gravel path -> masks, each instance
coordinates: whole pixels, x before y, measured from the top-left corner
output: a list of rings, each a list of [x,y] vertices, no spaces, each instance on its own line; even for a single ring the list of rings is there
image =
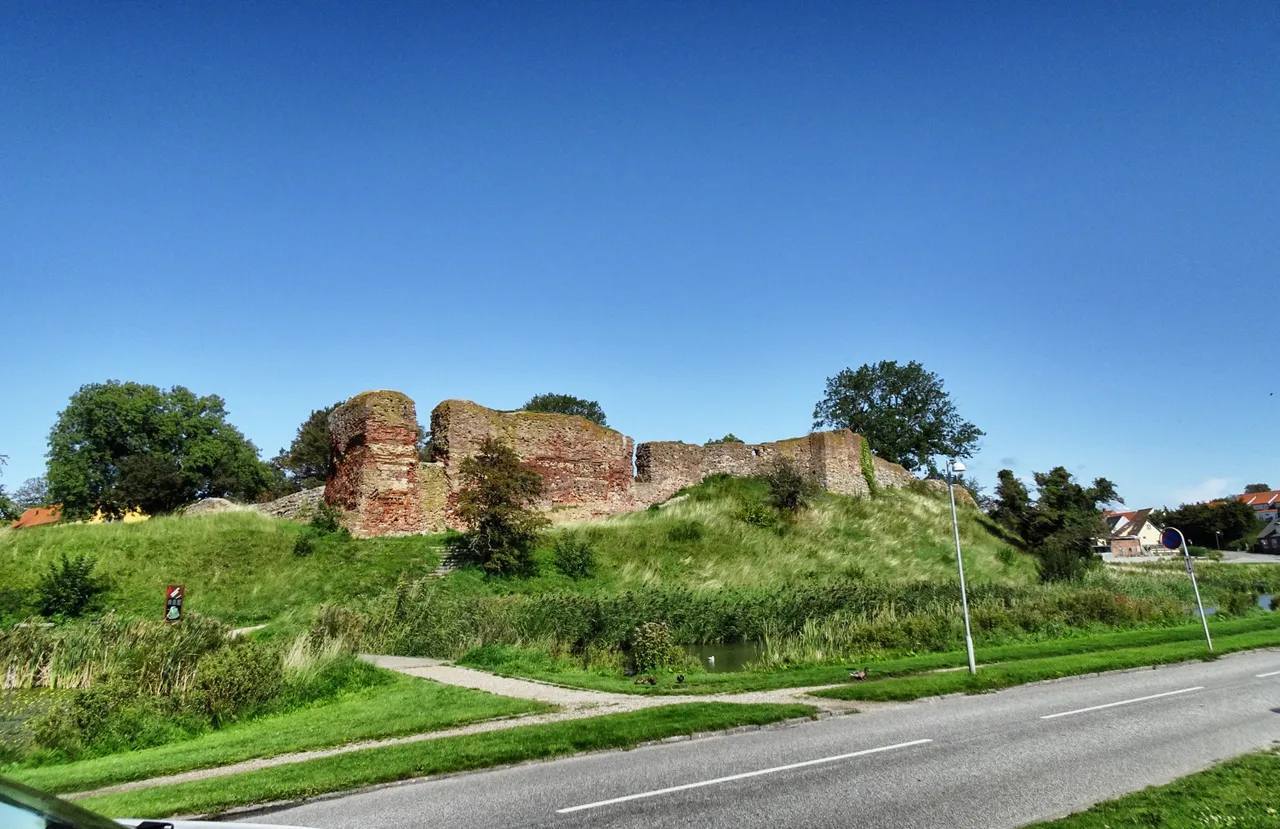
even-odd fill
[[[508,678],[431,659],[373,655],[362,655],[363,659],[379,667],[416,677],[504,696],[543,702],[557,706],[559,710],[549,713],[500,718],[463,726],[401,737],[351,743],[331,748],[293,753],[110,786],[64,796],[74,799],[212,778],[327,757],[373,748],[502,730],[520,726],[551,723],[689,702],[778,703],[802,703],[814,706],[829,714],[848,713],[867,708],[867,704],[813,697],[800,699],[810,692],[826,686],[819,686],[730,694],[647,696],[579,689],[528,680]]]

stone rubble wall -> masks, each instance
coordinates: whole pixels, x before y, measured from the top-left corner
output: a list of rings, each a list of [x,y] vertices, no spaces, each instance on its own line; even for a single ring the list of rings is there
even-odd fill
[[[303,521],[310,520],[319,504],[324,502],[324,486],[299,491],[265,503],[252,505],[251,508],[270,517]]]
[[[417,417],[413,401],[398,391],[365,391],[335,409],[330,415],[328,428],[331,451],[330,471],[325,486],[325,502],[343,511],[347,528],[357,537],[426,533],[428,528],[423,516],[420,487],[418,482]]]
[[[771,443],[698,445],[666,441],[635,444],[630,437],[577,416],[492,410],[466,400],[445,400],[432,411],[430,421],[436,460],[428,464],[417,460],[417,414],[412,400],[395,391],[376,391],[359,394],[330,414],[329,433],[333,461],[323,500],[341,510],[352,534],[359,536],[437,532],[447,527],[465,529],[455,515],[458,493],[463,485],[461,466],[490,436],[513,448],[521,460],[543,477],[547,491],[538,505],[557,524],[631,512],[671,498],[675,493],[717,473],[739,476],[761,475],[775,458],[787,457],[829,491],[860,497],[870,493],[861,467],[862,437],[847,430],[828,431]],[[917,480],[902,467],[874,457],[875,479],[880,487],[902,488]]]

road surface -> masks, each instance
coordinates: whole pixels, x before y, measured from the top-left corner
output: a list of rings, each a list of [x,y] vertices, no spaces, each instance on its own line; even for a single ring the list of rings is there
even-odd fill
[[[786,728],[644,747],[404,784],[296,806],[257,817],[255,821],[320,827],[467,827],[471,829],[692,826],[737,829],[757,827],[1013,827],[1070,813],[1096,802],[1197,771],[1217,761],[1280,741],[1280,652],[1268,651],[1232,656],[1219,661],[1021,687],[994,694],[920,702]]]

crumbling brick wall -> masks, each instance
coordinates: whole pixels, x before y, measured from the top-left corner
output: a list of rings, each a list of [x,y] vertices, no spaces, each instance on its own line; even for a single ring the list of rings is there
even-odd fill
[[[418,475],[419,468],[417,447],[418,425],[414,403],[406,396],[396,391],[368,391],[354,397],[331,412],[328,426],[331,454],[330,470],[326,481],[324,500],[344,513],[344,523],[354,536],[361,537],[422,533],[427,529],[423,516]]]
[[[546,494],[538,506],[550,511],[571,511],[575,517],[615,514],[635,507],[632,497],[634,443],[630,437],[577,416],[519,411],[502,413],[465,400],[447,400],[438,405],[431,414],[431,431],[437,459],[443,464],[447,493],[445,510],[452,526],[457,493],[461,487],[461,461],[478,453],[485,439],[491,436],[511,447],[523,462],[543,476]]]
[[[682,488],[696,484],[708,475],[720,473],[742,476],[763,474],[775,457],[787,457],[803,472],[813,476],[824,489],[845,495],[862,496],[869,494],[869,488],[861,467],[861,445],[863,438],[846,429],[813,433],[804,437],[763,444],[722,444],[703,446],[674,442],[652,442],[641,444],[636,451],[637,482],[635,496],[639,502],[652,503],[666,500]],[[899,465],[874,457],[875,478],[882,487],[896,488],[905,486],[915,478]]]
[[[636,447],[630,437],[579,417],[544,413],[495,411],[464,400],[445,400],[432,411],[431,426],[436,462],[420,463],[417,454],[417,418],[413,401],[396,391],[378,391],[359,394],[330,414],[329,431],[333,461],[324,494],[326,502],[343,510],[348,528],[357,536],[421,533],[463,528],[455,516],[463,460],[478,453],[485,439],[493,437],[511,447],[524,462],[544,478],[546,492],[539,505],[556,522],[580,520],[630,512],[668,499],[678,491],[717,473],[744,476],[762,474],[774,458],[786,456],[827,490],[858,497],[869,493],[861,465],[862,437],[847,430],[828,431],[771,443],[699,446],[680,442],[649,442]],[[902,467],[874,457],[876,483],[885,488],[903,487],[916,479]]]

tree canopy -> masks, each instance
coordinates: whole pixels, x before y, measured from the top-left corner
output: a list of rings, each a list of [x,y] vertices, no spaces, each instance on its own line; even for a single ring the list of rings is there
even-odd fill
[[[12,521],[20,517],[22,511],[11,499],[6,492],[4,486],[0,483],[0,521]],[[7,463],[8,458],[7,455],[0,454],[0,474],[2,474],[2,469]]]
[[[46,506],[50,504],[47,481],[44,476],[28,479],[11,494],[13,502],[22,510],[34,507]]]
[[[743,440],[737,437],[732,433],[728,433],[724,437],[717,439],[709,439],[704,445],[708,446],[730,444],[744,444]]]
[[[1089,488],[1082,485],[1063,467],[1059,466],[1046,473],[1033,473],[1038,495],[1033,502],[1025,485],[1008,469],[1000,470],[991,517],[1020,536],[1030,551],[1040,558],[1042,577],[1049,581],[1076,578],[1092,560],[1095,539],[1105,536],[1107,529],[1102,519],[1101,508],[1109,503],[1123,503],[1113,483],[1105,478],[1097,478]]]
[[[522,408],[524,411],[539,412],[573,415],[583,417],[601,426],[607,426],[605,413],[597,401],[590,401],[570,395],[564,394],[547,393],[536,395],[526,402]]]
[[[47,473],[50,500],[62,503],[65,518],[86,518],[99,509],[106,517],[118,517],[135,507],[149,514],[168,512],[202,497],[228,497],[250,501],[267,490],[273,480],[270,467],[259,459],[256,447],[228,421],[223,399],[215,395],[199,396],[179,385],[165,391],[153,385],[114,381],[83,385],[72,397],[50,432]]]
[[[1180,505],[1177,509],[1157,512],[1154,516],[1160,525],[1178,528],[1190,544],[1204,547],[1232,544],[1243,539],[1260,525],[1252,507],[1234,498],[1217,501]]]
[[[825,394],[815,407],[813,428],[847,428],[867,438],[876,454],[911,471],[922,469],[936,471],[935,457],[972,457],[984,432],[961,418],[938,376],[914,361],[901,365],[895,361],[882,361],[875,364],[865,364],[855,371],[847,368],[827,379]]]
[[[299,489],[308,489],[324,485],[327,475],[330,458],[330,446],[328,436],[328,419],[331,412],[340,404],[335,404],[313,411],[299,427],[288,449],[282,449],[273,461],[285,474],[290,482]]]
[[[1271,487],[1265,483],[1254,483],[1246,486],[1244,489],[1244,494],[1253,494],[1267,492],[1271,491]]]

